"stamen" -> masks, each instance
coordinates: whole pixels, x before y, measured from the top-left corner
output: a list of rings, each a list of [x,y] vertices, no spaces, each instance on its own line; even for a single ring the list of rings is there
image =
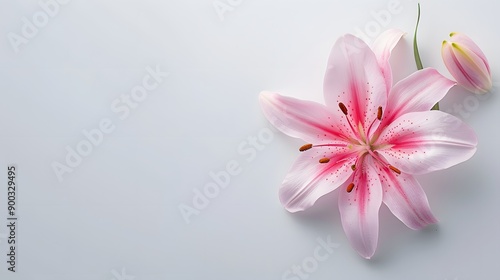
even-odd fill
[[[341,102],[339,103],[339,107],[345,116],[346,114],[347,116],[348,112],[346,106]]]
[[[381,106],[378,107],[377,118],[379,120],[381,120],[383,115],[383,111]]]
[[[301,152],[303,152],[308,150],[312,148],[314,146],[311,144],[306,144],[302,146],[299,148],[300,153]]]
[[[350,121],[348,115],[348,111],[345,105],[341,102],[339,103],[339,107],[345,116],[348,123],[354,135],[358,136],[358,132],[355,130]]]
[[[401,174],[401,171],[395,167],[391,165],[387,166],[394,172],[398,174],[398,175]]]
[[[354,183],[350,183],[347,187],[346,191],[349,193],[353,190],[354,186],[355,186]]]
[[[357,169],[358,163],[359,161],[359,165],[363,166],[363,161],[366,154],[363,154],[357,158],[355,162],[351,167],[351,168],[353,171],[352,180],[355,181],[357,173],[359,170]],[[349,194],[353,189],[354,189],[355,185],[352,181],[347,187],[346,189]]]
[[[381,106],[379,106],[377,112],[377,118],[373,120],[369,127],[367,131],[367,136],[370,137],[370,133],[373,126],[376,120],[381,120],[383,115],[383,110]]]
[[[374,159],[378,161],[382,164],[390,169],[394,172],[399,175],[401,174],[401,171],[397,168],[391,165],[386,162],[376,154],[376,152],[369,150],[368,152]]]
[[[330,158],[322,158],[319,160],[320,161],[318,162],[323,164],[324,163],[328,163],[330,160]]]

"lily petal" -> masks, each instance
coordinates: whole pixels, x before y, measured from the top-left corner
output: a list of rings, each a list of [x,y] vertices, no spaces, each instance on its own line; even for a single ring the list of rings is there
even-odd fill
[[[437,223],[437,219],[433,216],[425,193],[416,179],[411,175],[404,173],[397,175],[386,167],[385,167],[382,174],[381,179],[384,192],[383,197],[383,201],[395,216],[401,220],[404,224],[410,228],[415,230],[423,228],[430,224]]]
[[[405,114],[398,118],[385,129],[375,145],[387,145],[377,150],[389,163],[404,172],[411,174],[424,174],[430,172],[447,168],[462,162],[472,157],[476,151],[477,139],[473,130],[458,118],[440,111],[428,111],[426,112],[414,112]]]
[[[488,65],[486,61],[485,57],[481,57],[474,53],[467,47],[458,43],[444,41],[442,47],[442,54],[443,60],[448,70],[457,81],[461,85],[469,91],[477,93],[484,93],[490,90],[492,86],[491,76]]]
[[[375,164],[370,156],[366,156],[360,168],[357,172],[353,181],[349,180],[341,187],[339,197],[339,207],[343,228],[351,244],[360,255],[368,259],[372,257],[377,247],[379,227],[379,211],[382,201],[382,187]],[[356,185],[351,192],[346,192],[346,186],[352,182]]]
[[[308,151],[303,152],[297,159],[286,177],[279,191],[279,197],[281,202],[288,211],[293,212],[301,211],[306,209],[313,205],[318,198],[334,190],[345,182],[352,174],[351,166],[355,163],[356,157],[356,153],[346,147],[315,147]],[[321,158],[328,158],[331,160],[327,163],[318,163]]]
[[[261,107],[265,116],[276,128],[289,136],[302,139],[307,142],[317,144],[340,142],[344,143],[346,136],[350,133],[340,117],[332,115],[324,105],[318,103],[282,96],[278,94],[269,92],[262,92],[259,97]]]
[[[489,74],[491,74],[490,69],[489,63],[486,57],[486,56],[478,45],[471,39],[466,35],[462,33],[456,32],[452,32],[450,35],[453,41],[459,43],[459,44],[464,46],[474,53],[482,60],[486,67]]]
[[[398,82],[392,89],[389,94],[387,106],[384,110],[384,114],[382,122],[379,128],[384,127],[389,124],[402,115],[411,112],[421,112],[428,111],[447,94],[447,93],[456,83],[443,76],[436,70],[432,68],[427,68],[416,72],[404,79]]]
[[[337,111],[340,115],[339,103],[341,102],[346,106],[350,119],[354,126],[361,125],[365,132],[371,123],[377,116],[377,108],[380,106],[385,107],[387,100],[387,93],[385,80],[374,53],[362,40],[352,35],[348,34],[338,39],[331,51],[324,80],[324,94],[326,105],[332,110]],[[378,121],[373,128],[375,130],[378,125]]]
[[[375,41],[372,47],[372,49],[376,56],[379,65],[385,78],[387,92],[389,92],[392,86],[393,80],[391,67],[389,61],[391,53],[394,48],[405,33],[403,31],[396,29],[389,29],[382,33]]]

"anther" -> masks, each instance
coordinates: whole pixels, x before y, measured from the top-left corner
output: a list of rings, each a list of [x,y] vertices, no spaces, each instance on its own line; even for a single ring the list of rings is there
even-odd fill
[[[383,115],[383,111],[381,106],[378,107],[377,115],[377,119],[380,120],[381,120]]]
[[[354,172],[356,170],[356,166],[354,163],[351,167],[351,168]]]
[[[401,174],[401,171],[395,167],[391,165],[387,166],[394,172],[398,174],[398,175]]]
[[[322,163],[327,163],[331,160],[328,158],[322,158],[319,160],[320,161],[318,162],[324,164]]]
[[[306,144],[302,146],[298,149],[300,150],[298,151],[303,152],[312,148],[313,145],[311,144]]]
[[[353,190],[354,186],[355,186],[354,183],[350,183],[347,187],[346,191],[349,193]]]
[[[347,116],[348,112],[346,106],[341,102],[339,103],[339,107],[345,116],[346,114]]]

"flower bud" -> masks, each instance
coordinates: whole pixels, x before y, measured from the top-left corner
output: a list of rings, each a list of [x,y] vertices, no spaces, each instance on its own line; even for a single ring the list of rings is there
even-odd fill
[[[481,50],[470,38],[463,34],[459,33],[450,33],[451,40],[447,41],[443,41],[442,48],[442,57],[445,64],[450,73],[456,80],[459,85],[474,93],[483,94],[489,91],[492,87],[492,82],[489,64],[484,54]]]

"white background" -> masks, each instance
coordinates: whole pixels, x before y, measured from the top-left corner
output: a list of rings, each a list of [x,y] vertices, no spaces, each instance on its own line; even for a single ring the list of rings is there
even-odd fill
[[[322,81],[329,52],[338,36],[363,30],[374,35],[387,28],[399,28],[409,33],[395,50],[392,61],[396,81],[415,71],[411,47],[411,39],[416,18],[416,1],[397,1],[398,12],[383,20],[377,19],[392,1],[293,1],[277,0],[231,1],[233,9],[219,16],[212,0],[122,1],[69,1],[16,52],[8,37],[11,32],[22,36],[23,16],[30,20],[42,9],[37,1],[0,1],[0,196],[0,278],[30,280],[115,279],[282,279],[287,270],[314,256],[318,238],[335,242],[339,246],[307,274],[308,279],[499,279],[498,254],[500,247],[500,210],[498,180],[498,120],[500,116],[498,86],[482,100],[458,88],[453,89],[442,103],[442,108],[461,118],[476,130],[479,140],[478,152],[470,161],[447,170],[419,177],[439,223],[420,231],[409,230],[383,206],[381,210],[379,247],[372,261],[363,259],[350,247],[340,224],[336,191],[322,198],[307,212],[290,214],[278,203],[277,190],[303,143],[273,130],[263,116],[258,105],[258,93],[263,90],[278,91],[285,95],[322,102]],[[449,77],[440,57],[441,42],[452,31],[464,31],[480,45],[490,60],[494,81],[498,80],[499,67],[498,4],[491,1],[423,1],[419,44],[424,65],[434,67]],[[18,165],[18,184],[17,273],[7,272],[6,169],[11,162]],[[194,191],[213,181],[209,172],[220,172],[231,161],[238,162],[241,173],[230,178],[230,183],[197,214],[190,216],[188,225],[178,209],[180,205],[193,206]],[[86,138],[81,131],[97,129],[102,119],[109,119],[115,128],[69,173],[63,173],[61,183],[53,169],[54,162],[66,164],[67,147],[73,149]],[[114,101],[127,94],[148,75],[147,67],[170,73],[124,120],[110,108]],[[258,136],[269,136],[271,130],[274,139],[264,144]],[[257,137],[261,151],[250,144],[251,137]]]

